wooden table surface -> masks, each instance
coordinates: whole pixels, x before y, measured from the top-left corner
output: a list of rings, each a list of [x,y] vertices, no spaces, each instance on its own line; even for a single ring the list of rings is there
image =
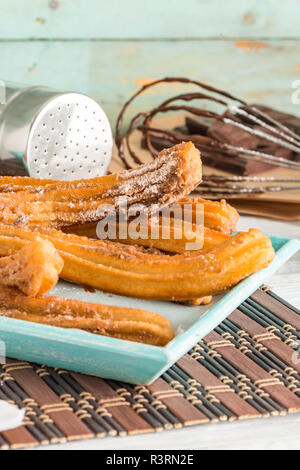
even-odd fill
[[[203,425],[158,433],[127,437],[118,437],[80,441],[58,446],[50,446],[51,449],[104,449],[108,450],[145,449],[265,449],[300,449],[300,413],[281,417],[262,418],[255,420],[238,421],[230,423],[220,423]],[[270,280],[269,284],[275,292],[300,309],[300,250],[296,255],[281,268]],[[241,217],[238,229],[245,230],[251,227],[256,227],[261,229],[267,234],[300,238],[300,222],[290,223],[255,217]]]

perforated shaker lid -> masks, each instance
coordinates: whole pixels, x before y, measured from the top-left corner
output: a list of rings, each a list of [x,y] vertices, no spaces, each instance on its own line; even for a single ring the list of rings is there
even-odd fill
[[[33,177],[50,179],[67,180],[90,178],[105,175],[111,160],[113,141],[111,129],[107,116],[101,107],[97,102],[85,95],[76,93],[64,93],[56,96],[48,101],[35,116],[30,131],[25,156],[25,160],[29,175]]]

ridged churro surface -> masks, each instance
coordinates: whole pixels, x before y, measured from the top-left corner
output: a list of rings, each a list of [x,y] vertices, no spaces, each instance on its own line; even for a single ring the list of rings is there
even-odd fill
[[[171,253],[184,253],[189,251],[210,248],[226,240],[229,236],[228,234],[200,225],[193,224],[179,220],[175,221],[172,217],[169,224],[164,224],[162,220],[151,222],[145,224],[146,229],[144,234],[137,234],[138,238],[130,236],[130,223],[121,225],[112,223],[110,226],[110,232],[104,234],[104,238],[126,244],[142,246],[152,248]],[[95,239],[101,238],[101,234],[97,229],[97,224],[93,223],[77,225],[64,228],[64,233],[71,233]]]
[[[74,224],[96,221],[113,212],[118,211],[126,202],[127,206],[137,203],[147,207],[160,207],[175,202],[191,192],[200,183],[202,175],[200,153],[191,142],[185,142],[177,145],[160,153],[157,159],[136,169],[92,179],[69,182],[60,182],[44,183],[42,179],[35,181],[31,178],[0,178],[0,221],[11,224],[32,225],[57,228]]]
[[[195,250],[197,244],[199,249],[211,248],[216,245],[226,240],[235,229],[239,218],[237,211],[223,200],[221,202],[205,200],[201,198],[187,197],[168,207],[170,218],[165,222],[162,214],[158,217],[152,219],[148,218],[144,227],[145,230],[136,238],[130,237],[130,218],[128,218],[127,223],[110,223],[110,231],[104,234],[106,238],[128,244],[156,248],[160,250],[172,253],[183,253],[192,249]],[[62,228],[67,233],[72,233],[93,238],[101,238],[101,234],[97,228],[97,223],[93,223],[78,224]],[[196,211],[201,215],[200,220],[196,220]],[[179,209],[179,216],[175,215]]]
[[[178,202],[178,204],[184,205],[187,209],[188,205],[193,214],[195,214],[195,209],[198,204],[203,206],[204,226],[224,233],[229,234],[235,231],[237,223],[239,219],[239,215],[236,209],[226,202],[224,199],[220,201],[212,201],[210,200],[192,196],[187,196]]]
[[[90,286],[101,290],[139,298],[171,300],[187,300],[214,295],[230,288],[249,275],[266,267],[274,257],[274,251],[270,239],[262,234],[260,230],[252,229],[247,232],[241,232],[210,249],[171,256],[164,254],[149,254],[142,249],[113,242],[90,239],[49,229],[41,229],[37,232],[29,229],[0,225],[0,255],[6,254],[8,250],[17,249],[38,233],[40,237],[44,237],[53,243],[58,250],[64,261],[61,277],[69,281]]]
[[[22,294],[17,289],[0,286],[0,315],[18,319],[60,327],[80,329],[97,334],[158,346],[163,346],[173,339],[174,335],[170,322],[160,315],[139,309],[102,305],[45,295],[41,295],[37,297],[30,297]]]

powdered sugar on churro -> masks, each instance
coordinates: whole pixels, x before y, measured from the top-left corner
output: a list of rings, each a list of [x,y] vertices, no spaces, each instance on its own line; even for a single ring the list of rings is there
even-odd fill
[[[7,223],[18,223],[32,225],[53,227],[57,228],[74,224],[96,221],[108,215],[122,205],[139,203],[149,207],[155,205],[159,206],[172,203],[186,195],[200,182],[201,174],[201,165],[199,153],[191,143],[181,143],[171,149],[162,151],[155,161],[133,170],[116,175],[111,175],[84,181],[64,182],[56,182],[42,186],[23,186],[21,181],[19,191],[9,193],[9,197],[0,193],[0,206],[3,210],[0,216],[0,221]],[[105,207],[110,204],[110,208]]]

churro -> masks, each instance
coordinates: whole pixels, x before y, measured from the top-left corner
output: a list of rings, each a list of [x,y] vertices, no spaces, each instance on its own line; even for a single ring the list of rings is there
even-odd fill
[[[239,218],[237,211],[223,200],[219,202],[206,200],[200,198],[186,197],[179,201],[174,205],[169,206],[168,211],[169,217],[165,223],[162,216],[149,220],[148,221],[145,233],[141,232],[138,238],[131,237],[129,233],[130,220],[128,220],[127,226],[123,223],[115,223],[115,227],[110,222],[110,230],[103,234],[106,238],[124,243],[156,248],[160,250],[172,253],[183,253],[191,249],[196,250],[196,243],[198,243],[200,249],[212,248],[213,246],[226,240],[235,229]],[[61,229],[67,233],[72,233],[85,236],[92,238],[102,238],[99,229],[97,233],[97,223],[91,223],[79,224],[63,228]],[[201,219],[201,224],[197,223],[196,216],[196,210],[202,214]],[[179,216],[176,216],[177,209],[179,209]],[[189,248],[192,243],[194,248]]]
[[[187,222],[174,223],[174,219],[170,219],[170,223],[165,225],[161,219],[157,221],[147,223],[147,227],[146,234],[140,234],[138,238],[131,238],[129,229],[130,223],[126,225],[114,224],[110,224],[110,231],[103,233],[104,239],[108,239],[114,241],[131,245],[137,245],[156,249],[170,253],[185,253],[190,250],[198,250],[210,248],[226,240],[230,235],[202,226],[198,226]],[[91,223],[64,228],[65,233],[71,233],[95,239],[102,237],[99,229],[97,233],[97,224]]]
[[[102,305],[45,295],[41,295],[37,297],[29,297],[22,294],[17,289],[0,286],[0,315],[12,318],[65,328],[82,329],[86,331],[101,335],[159,346],[163,346],[173,339],[174,335],[170,322],[160,315],[139,309]]]
[[[167,235],[164,235],[164,227],[163,223],[159,223],[156,228],[155,224],[152,225],[152,230],[159,234],[159,237],[155,238],[150,236],[144,238],[142,237],[135,239],[131,238],[127,233],[127,238],[119,238],[118,236],[120,227],[117,225],[116,237],[110,236],[109,239],[121,242],[121,243],[138,245],[151,248],[155,248],[162,251],[170,253],[186,253],[190,251],[196,251],[204,249],[209,249],[226,240],[230,236],[220,232],[216,231],[203,226],[198,226],[185,223],[184,227],[180,227],[178,228],[172,224],[165,231]],[[149,234],[152,232],[149,226]]]
[[[0,284],[3,285],[17,287],[26,295],[33,296],[44,293],[51,289],[57,282],[63,266],[63,261],[51,242],[45,239],[37,238],[27,244],[18,251],[13,254],[0,258]]]
[[[160,153],[156,160],[148,164],[143,165],[136,169],[92,179],[69,182],[56,182],[44,184],[39,180],[34,181],[30,178],[11,180],[6,177],[0,184],[1,188],[0,197],[0,221],[9,224],[32,225],[58,228],[74,224],[96,221],[127,206],[138,204],[144,207],[161,207],[175,202],[191,192],[201,182],[201,161],[199,152],[192,143],[186,141]],[[18,184],[22,189],[16,190]]]
[[[38,232],[23,228],[0,225],[0,254],[5,255],[8,250],[17,249],[35,236],[36,233],[52,242],[58,250],[64,261],[64,265],[61,275],[63,279],[80,284],[84,284],[94,288],[122,295],[150,299],[173,300],[187,300],[214,295],[228,289],[253,273],[267,267],[274,256],[274,251],[270,239],[263,235],[261,231],[252,229],[247,232],[241,232],[227,239],[211,249],[171,256],[166,254],[150,254],[139,248],[108,241],[94,240],[49,229],[38,229]]]
[[[230,234],[235,231],[237,223],[239,219],[239,215],[236,209],[226,202],[224,199],[220,201],[213,201],[205,199],[198,197],[188,196],[179,201],[178,204],[183,205],[187,211],[188,206],[190,206],[190,209],[194,215],[196,211],[196,207],[199,203],[200,206],[203,205],[203,215],[204,219],[203,222],[205,227],[228,234]]]

